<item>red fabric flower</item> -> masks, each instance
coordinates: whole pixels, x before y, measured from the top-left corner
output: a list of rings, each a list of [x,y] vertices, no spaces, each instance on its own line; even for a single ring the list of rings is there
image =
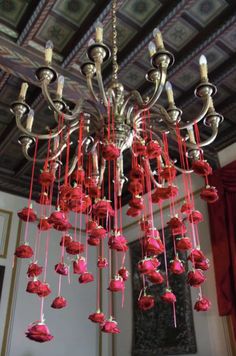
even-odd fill
[[[53,339],[53,337],[50,333],[49,329],[48,328],[44,323],[34,322],[33,324],[29,325],[27,332],[25,333],[27,338],[28,338],[34,341],[42,343],[45,342],[49,341]]]
[[[49,223],[47,218],[41,218],[38,225],[37,226],[40,231],[46,231],[52,228],[53,225]]]
[[[88,272],[86,272],[80,276],[79,279],[79,283],[84,284],[86,284],[94,281],[94,278],[92,274]]]
[[[159,231],[155,228],[150,228],[148,229],[147,229],[146,233],[146,237],[159,238],[160,238],[160,236]]]
[[[64,276],[68,276],[69,272],[69,268],[67,264],[63,263],[59,263],[55,265],[55,269],[56,273],[57,273]]]
[[[147,276],[148,280],[154,284],[162,284],[164,282],[164,278],[162,274],[158,271],[154,270],[150,272]]]
[[[128,187],[128,191],[134,195],[138,195],[142,193],[143,191],[143,186],[141,182],[137,180],[131,180],[129,183]]]
[[[102,332],[116,334],[120,333],[120,329],[117,326],[117,322],[111,319],[112,320],[106,320],[102,326],[101,329]]]
[[[106,258],[100,257],[99,256],[97,263],[97,267],[100,268],[106,268],[108,266],[108,262]]]
[[[211,174],[212,174],[212,168],[207,161],[201,160],[197,160],[192,163],[192,168],[195,173],[201,176],[207,176]]]
[[[130,207],[127,211],[127,213],[126,211],[127,216],[136,217],[140,215],[141,215],[142,211],[138,209],[136,209],[132,207]]]
[[[48,283],[40,283],[37,294],[38,294],[39,297],[47,297],[50,293],[51,295],[51,290]]]
[[[93,220],[89,220],[86,224],[86,231],[90,232],[94,229],[98,227],[98,226],[97,222]]]
[[[96,228],[92,229],[92,231],[90,233],[90,237],[95,238],[97,238],[102,239],[106,237],[106,235],[107,231],[101,226],[97,226]]]
[[[153,194],[152,195],[152,199],[153,197],[156,199],[164,199],[162,200],[169,199],[171,197],[175,197],[177,196],[179,191],[178,192],[178,187],[174,186],[175,185],[171,185],[167,187],[157,187]]]
[[[87,272],[87,265],[86,261],[84,257],[79,257],[77,260],[73,261],[73,273],[76,274],[85,274],[83,273]]]
[[[108,290],[112,292],[118,292],[123,291],[125,287],[124,284],[123,278],[119,275],[116,275],[113,280],[112,278],[110,281]]]
[[[64,243],[64,247],[67,247],[72,241],[73,240],[71,236],[69,235],[65,235],[63,236],[62,237],[60,242],[60,246],[63,246]]]
[[[66,251],[68,254],[75,255],[79,254],[84,252],[84,244],[81,243],[77,241],[73,241],[66,247]]]
[[[188,256],[188,260],[190,260],[192,262],[201,262],[205,260],[206,258],[202,251],[199,249],[194,249],[190,252],[192,253]]]
[[[72,187],[69,185],[62,185],[61,187],[60,185],[59,195],[61,200],[67,200],[69,197]]]
[[[72,228],[72,225],[66,220],[64,220],[64,221],[60,223],[56,223],[53,225],[54,229],[56,229],[58,231],[67,231],[67,230]]]
[[[184,251],[192,248],[192,244],[190,238],[188,237],[184,237],[176,239],[176,247],[178,250],[182,250]]]
[[[147,144],[147,154],[149,159],[153,159],[159,157],[162,151],[161,147],[158,142],[154,140],[150,140]]]
[[[90,197],[95,198],[100,198],[101,196],[101,189],[100,187],[96,185],[96,186],[89,187],[88,189],[88,193]]]
[[[132,168],[129,173],[129,179],[132,181],[137,180],[142,181],[144,177],[144,172],[143,168],[138,165],[137,166]]]
[[[203,188],[200,194],[201,199],[202,199],[208,203],[212,203],[216,202],[219,198],[217,190],[215,187],[206,186],[206,188]]]
[[[66,219],[64,212],[58,211],[54,211],[54,213],[53,211],[48,219],[48,222],[52,224],[58,224],[63,223]]]
[[[153,264],[151,259],[146,259],[148,258],[144,259],[138,262],[138,271],[143,274],[151,274],[149,273],[155,270],[155,268]]]
[[[167,180],[165,181],[171,182],[175,179],[176,175],[176,169],[172,166],[166,166],[166,168],[165,166],[161,172],[160,171],[160,176],[161,178]]]
[[[149,295],[143,295],[143,297],[142,295],[138,301],[138,306],[140,310],[145,311],[146,311],[154,307],[155,301],[153,296]]]
[[[202,260],[204,261],[195,262],[195,268],[200,269],[204,271],[208,270],[210,266],[209,260],[207,259]]]
[[[200,311],[208,311],[210,309],[211,305],[211,303],[209,299],[204,297],[203,297],[196,301],[196,302],[194,306],[194,309],[199,312]]]
[[[159,267],[161,263],[160,262],[157,258],[158,257],[150,257],[149,259],[153,265],[155,269]]]
[[[201,214],[202,213],[196,210],[195,210],[193,211],[188,215],[188,221],[189,219],[190,223],[197,224],[203,221],[203,215]]]
[[[76,181],[76,183],[81,185],[84,181],[85,177],[85,173],[82,167],[80,167],[72,173],[71,178],[71,179]]]
[[[192,271],[188,272],[187,281],[190,286],[195,287],[199,287],[206,279],[206,278],[201,270],[197,269],[194,271]]]
[[[170,262],[170,270],[172,273],[180,275],[181,274],[185,272],[185,269],[183,264],[176,256],[173,261]]]
[[[29,245],[25,243],[26,244],[23,244],[16,248],[15,252],[15,256],[19,258],[31,258],[34,254],[34,253],[32,249]]]
[[[37,218],[36,212],[31,208],[25,208],[27,207],[23,208],[21,211],[20,210],[17,214],[20,219],[26,222],[28,219],[28,222],[35,222]]]
[[[131,207],[138,210],[143,210],[144,208],[144,202],[142,197],[140,196],[134,196],[129,202],[130,207]]]
[[[122,235],[118,234],[111,235],[108,241],[109,248],[115,250],[119,252],[124,252],[128,250],[127,241],[127,239]]]
[[[110,203],[110,201],[106,200],[100,200],[95,204],[93,205],[93,209],[94,215],[98,218],[105,218],[108,216],[114,216],[114,211]]]
[[[103,324],[105,320],[105,314],[101,312],[98,310],[97,312],[89,315],[88,319],[95,323]]]
[[[53,300],[53,301],[51,305],[52,308],[57,309],[61,309],[67,306],[67,301],[64,297],[60,296],[59,296],[57,297]]]
[[[41,284],[42,283],[38,280],[32,280],[34,281],[29,281],[27,284],[26,292],[34,294],[37,294],[39,290],[39,288]]]
[[[122,277],[124,281],[127,281],[129,277],[129,271],[124,267],[123,267],[119,269],[118,274]]]
[[[146,231],[152,228],[152,224],[151,220],[143,219],[142,219],[140,223],[140,227],[142,231]]]
[[[47,194],[46,192],[42,192],[41,194],[40,192],[38,199],[36,201],[38,204],[43,205],[50,205],[50,199],[49,199]]]
[[[153,205],[154,204],[160,204],[162,201],[161,197],[160,199],[159,191],[157,189],[152,193],[151,197]]]
[[[29,278],[32,277],[36,277],[40,275],[42,273],[43,267],[39,266],[36,262],[29,264],[27,272],[27,274]]]
[[[93,187],[97,185],[96,179],[92,177],[86,177],[84,183],[86,188],[88,188]]]
[[[176,236],[177,235],[182,235],[186,233],[187,232],[187,228],[183,222],[181,226],[176,228],[172,228],[171,233],[172,231],[172,235]]]
[[[150,255],[158,255],[164,252],[164,246],[160,238],[153,238],[151,237],[147,239],[144,244],[146,249],[147,254]]]
[[[91,246],[99,246],[100,244],[100,240],[101,242],[100,238],[90,237],[87,239],[87,243]]]
[[[39,184],[43,185],[45,187],[49,187],[55,180],[55,175],[50,171],[46,170],[42,172],[39,176]]]
[[[167,303],[171,303],[171,304],[176,302],[176,297],[174,293],[167,289],[166,288],[166,292],[162,295],[161,296],[162,301],[163,301]]]
[[[188,202],[185,202],[181,207],[181,213],[188,215],[192,212],[193,208],[192,204]]]
[[[105,160],[113,160],[117,159],[120,155],[120,149],[116,147],[113,143],[109,143],[107,144],[102,146],[102,155]]]
[[[144,155],[145,157],[147,150],[145,145],[146,144],[139,141],[139,140],[136,140],[133,142],[132,149],[134,153],[134,154],[139,155]]]
[[[182,223],[183,224],[181,219],[177,217],[173,217],[170,219],[171,220],[167,222],[167,224],[171,229],[178,228],[182,227]]]

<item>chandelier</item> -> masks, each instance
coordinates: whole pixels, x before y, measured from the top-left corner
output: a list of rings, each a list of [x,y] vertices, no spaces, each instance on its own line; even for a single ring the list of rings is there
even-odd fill
[[[41,311],[39,320],[29,325],[26,336],[32,340],[39,342],[49,341],[53,338],[44,319],[44,304],[52,293],[47,277],[47,270],[53,267],[58,278],[58,291],[51,305],[55,310],[67,307],[66,291],[62,291],[61,280],[71,273],[78,275],[79,284],[95,283],[97,291],[97,305],[90,312],[89,319],[100,326],[102,333],[120,333],[114,313],[112,296],[106,311],[101,309],[100,300],[102,272],[109,275],[108,293],[125,293],[125,285],[129,275],[125,262],[128,248],[128,236],[124,236],[122,228],[122,192],[125,184],[130,194],[128,216],[137,218],[140,229],[140,246],[142,257],[137,266],[142,286],[137,303],[141,313],[155,307],[155,298],[150,289],[152,285],[164,285],[165,291],[161,296],[161,303],[169,303],[173,309],[174,323],[176,327],[175,304],[179,302],[171,288],[168,276],[186,273],[186,283],[199,290],[199,296],[195,303],[194,310],[207,312],[211,303],[202,293],[201,285],[206,280],[205,273],[210,264],[200,247],[198,225],[203,219],[201,212],[195,209],[191,180],[191,172],[205,178],[205,184],[199,196],[208,203],[214,203],[218,198],[217,190],[208,184],[208,176],[213,170],[204,157],[203,147],[212,143],[216,137],[223,117],[215,111],[212,98],[217,89],[208,79],[206,57],[200,56],[200,83],[195,90],[195,96],[203,102],[200,114],[191,121],[182,121],[182,112],[175,104],[172,86],[167,80],[167,71],[174,62],[174,56],[165,48],[161,33],[158,29],[153,30],[154,39],[148,46],[150,57],[150,68],[145,77],[154,90],[151,97],[143,97],[136,89],[127,93],[118,78],[116,12],[116,0],[112,4],[112,49],[103,43],[103,29],[101,23],[97,23],[95,40],[90,40],[87,50],[88,61],[81,65],[81,73],[86,78],[89,95],[80,99],[73,111],[63,99],[64,78],[53,69],[52,62],[53,43],[48,40],[45,50],[45,65],[35,72],[41,87],[43,95],[53,114],[52,128],[44,133],[33,132],[34,112],[25,101],[28,83],[22,84],[18,100],[12,104],[11,109],[15,116],[17,126],[22,133],[19,139],[23,154],[33,164],[28,205],[18,212],[19,218],[25,222],[24,243],[15,250],[15,257],[30,259],[27,272],[28,279],[26,291],[40,297]],[[58,262],[55,267],[48,266],[48,244],[51,229],[57,230],[60,237],[58,253]],[[35,167],[39,163],[43,167],[37,180],[41,186],[41,192],[36,202],[32,201]],[[97,248],[97,279],[89,271],[88,248]],[[110,86],[105,86],[102,77],[102,65],[111,58],[112,64],[112,77]],[[180,206],[176,200],[179,190],[175,182],[177,171],[182,174],[185,202]],[[167,259],[165,231],[167,224],[173,237],[173,255],[171,259]],[[178,162],[169,156],[169,139],[176,141],[179,154]],[[202,121],[211,131],[210,137],[204,141],[200,140],[199,125]],[[154,226],[153,203],[159,207],[161,224],[160,231]],[[36,223],[34,249],[29,245],[29,223]],[[48,149],[44,158],[38,158],[38,148],[41,141],[46,142]],[[158,100],[165,87],[168,100],[168,108],[158,104]],[[170,215],[168,222],[163,219],[163,202],[169,203]],[[40,239],[46,235],[46,245],[42,257],[39,253]],[[130,161],[130,170],[126,177],[123,170],[124,158]],[[56,96],[52,97],[48,87],[57,80]],[[189,266],[184,265],[180,255],[187,252]],[[85,238],[81,234],[82,220],[86,223]],[[164,265],[160,267],[159,255],[164,255]],[[73,214],[73,224],[68,220]]]

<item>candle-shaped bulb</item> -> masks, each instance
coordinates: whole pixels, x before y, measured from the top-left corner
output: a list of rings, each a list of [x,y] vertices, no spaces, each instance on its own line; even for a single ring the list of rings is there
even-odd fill
[[[93,38],[91,38],[88,43],[88,45],[89,47],[93,45],[95,42]]]
[[[34,119],[34,111],[35,110],[31,109],[30,110],[27,117],[26,124],[26,129],[31,132],[32,130],[33,123]]]
[[[156,52],[156,47],[154,42],[152,41],[151,41],[148,46],[148,48],[150,56],[151,58]]]
[[[25,100],[26,95],[28,87],[28,83],[24,82],[23,82],[21,86],[20,92],[19,95],[19,99],[24,100]]]
[[[100,43],[103,42],[103,26],[101,22],[99,20],[96,24],[96,42]]]
[[[168,81],[167,80],[165,87],[167,95],[168,103],[170,104],[174,104],[174,98],[172,86],[170,82]]]
[[[200,70],[200,74],[201,80],[206,81],[208,81],[208,76],[207,61],[206,57],[203,55],[201,55],[199,59]]]
[[[60,75],[58,78],[57,86],[57,90],[56,93],[59,98],[63,97],[62,96],[63,89],[64,85],[64,76]]]
[[[159,29],[157,28],[156,27],[153,31],[153,35],[155,40],[157,49],[163,49],[164,47],[164,45],[162,35]]]
[[[47,65],[50,65],[52,61],[53,46],[53,42],[50,40],[49,39],[46,43],[45,48],[45,61]]]

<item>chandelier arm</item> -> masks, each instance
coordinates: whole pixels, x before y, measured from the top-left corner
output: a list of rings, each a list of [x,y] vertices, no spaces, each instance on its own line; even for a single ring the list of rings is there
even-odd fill
[[[86,76],[87,82],[87,86],[90,94],[93,99],[97,102],[99,102],[99,99],[94,90],[93,84],[91,76]]]
[[[97,61],[95,61],[96,75],[98,85],[101,97],[102,97],[104,104],[107,108],[108,102],[105,91],[103,83],[103,81],[101,69],[101,63]]]
[[[40,140],[49,140],[47,139],[58,137],[61,133],[66,127],[65,124],[59,131],[57,128],[52,130],[50,134],[43,134],[35,133],[26,129],[22,124],[21,121],[22,116],[17,114],[16,115],[15,117],[17,126],[19,129],[19,130],[26,134],[27,136],[37,138]]]
[[[132,92],[127,95],[127,97],[126,97],[121,109],[120,114],[121,115],[123,115],[127,105],[128,105],[129,101],[133,98],[136,99],[137,102],[139,106],[143,106],[144,104],[144,102],[141,95],[140,94],[137,90],[133,90]],[[133,108],[132,105],[131,108]]]
[[[144,168],[147,173],[146,173],[147,175],[150,174],[151,181],[152,181],[156,188],[157,187],[162,187],[162,184],[159,183],[155,180],[154,175],[151,168],[149,160],[144,159],[143,161],[144,163]]]
[[[143,105],[143,111],[151,109],[159,98],[164,88],[166,80],[167,74],[167,67],[161,65],[160,76],[160,80],[156,80],[155,83],[155,87],[154,92],[151,98],[148,102]]]
[[[99,178],[99,187],[101,187],[103,182],[105,170],[106,170],[106,161],[102,156],[101,161],[100,169]]]
[[[78,159],[77,154],[75,154],[72,159],[72,163],[69,164],[68,177],[72,174],[75,169],[76,165],[78,161]],[[64,181],[65,177],[65,173],[62,175],[61,175],[60,179],[56,179],[57,184],[58,183],[60,182],[60,183]]]
[[[200,142],[196,144],[188,141],[186,141],[186,146],[193,149],[197,149],[203,147],[204,147],[211,144],[216,138],[218,134],[218,128],[216,125],[212,127],[212,133],[210,137],[204,141]]]
[[[50,108],[59,115],[62,115],[64,119],[64,120],[71,121],[75,120],[81,112],[82,103],[80,101],[80,105],[76,106],[76,110],[71,113],[73,114],[69,115],[64,113],[57,108],[52,99],[49,93],[48,88],[48,84],[47,80],[42,80],[41,83],[42,92],[45,99],[47,101]]]
[[[47,158],[48,161],[52,161],[58,158],[62,152],[66,147],[66,143],[64,142],[60,144],[57,151]],[[28,143],[24,145],[23,143],[22,148],[22,152],[25,158],[29,161],[33,162],[34,160],[34,158],[29,155],[28,151],[30,147],[31,144],[29,143]],[[36,163],[43,163],[45,162],[45,158],[39,159],[41,158],[36,158]]]

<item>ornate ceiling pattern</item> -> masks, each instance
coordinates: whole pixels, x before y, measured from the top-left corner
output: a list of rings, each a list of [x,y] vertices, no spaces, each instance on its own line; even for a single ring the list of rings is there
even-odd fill
[[[205,54],[208,60],[209,78],[219,88],[214,101],[217,111],[223,114],[225,118],[216,141],[206,152],[206,156],[216,168],[217,164],[216,152],[223,148],[236,140],[236,34],[236,5],[234,0],[119,0],[118,5],[118,31],[120,80],[128,90],[138,88],[143,94],[150,95],[144,75],[149,68],[149,57],[147,46],[152,37],[152,31],[157,26],[161,29],[167,49],[175,55],[175,64],[169,72],[169,79],[173,85],[177,105],[184,109],[184,118],[189,121],[199,110],[200,104],[193,94],[194,88],[199,79],[198,61],[200,54]],[[27,194],[31,170],[31,164],[24,159],[17,141],[19,133],[12,115],[9,110],[9,104],[17,98],[22,80],[31,83],[27,96],[27,101],[36,112],[35,126],[40,131],[50,124],[50,111],[46,108],[37,82],[34,76],[34,70],[44,63],[44,44],[50,38],[54,44],[53,67],[64,76],[66,83],[63,95],[73,103],[81,96],[87,95],[85,83],[80,71],[80,65],[84,60],[88,42],[94,34],[95,23],[99,20],[103,23],[106,43],[111,43],[110,11],[110,0],[42,0],[38,1],[20,0],[0,0],[0,155],[0,189],[24,196]],[[111,75],[111,66],[109,62],[104,69],[105,82],[109,82]],[[207,136],[207,127],[202,127],[201,136]],[[43,156],[46,147],[42,145],[38,152]],[[163,95],[161,102],[164,106],[167,100]],[[175,155],[175,146],[171,145],[173,155]]]

